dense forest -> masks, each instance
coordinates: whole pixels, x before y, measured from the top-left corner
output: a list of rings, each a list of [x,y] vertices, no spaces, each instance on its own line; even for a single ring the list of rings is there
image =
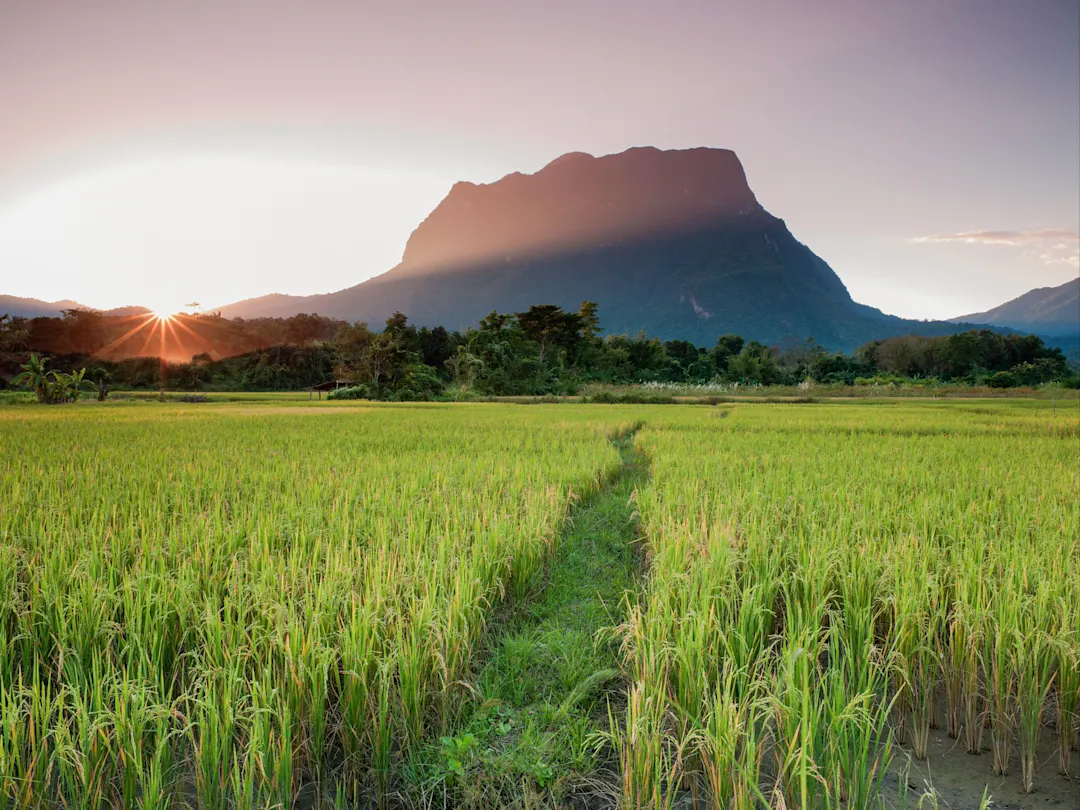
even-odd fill
[[[145,316],[114,317],[84,310],[67,310],[62,318],[23,319],[0,316],[0,387],[9,385],[31,353],[47,356],[55,370],[72,372],[86,367],[91,377],[115,389],[238,391],[296,390],[335,379],[352,383],[345,396],[399,400],[418,400],[475,396],[572,394],[588,383],[630,384],[651,382],[700,383],[720,381],[748,385],[795,385],[808,380],[824,384],[886,383],[917,379],[1006,388],[1060,380],[1075,385],[1076,378],[1059,349],[1046,346],[1040,337],[981,330],[936,337],[908,336],[872,341],[851,354],[828,352],[813,341],[769,346],[731,334],[720,334],[712,346],[702,347],[682,340],[666,341],[644,335],[602,335],[597,303],[583,302],[577,313],[542,304],[517,313],[491,313],[465,332],[411,326],[406,315],[396,312],[378,332],[363,323],[351,323],[310,314],[281,318],[227,320],[214,315],[178,316],[162,322]]]

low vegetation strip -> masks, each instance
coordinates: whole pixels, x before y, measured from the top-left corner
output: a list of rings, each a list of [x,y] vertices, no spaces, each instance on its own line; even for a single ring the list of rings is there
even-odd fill
[[[1080,468],[1076,465],[1079,416],[1038,408],[965,411],[895,405],[879,410],[828,405],[778,411],[739,404],[710,411],[683,409],[652,420],[638,438],[653,467],[653,479],[638,495],[651,557],[649,585],[624,628],[632,678],[625,721],[614,734],[623,774],[622,805],[631,808],[691,806],[715,808],[879,806],[892,759],[927,757],[928,738],[939,723],[972,754],[981,754],[988,737],[992,754],[973,767],[998,774],[993,791],[1023,796],[1036,789],[1075,797],[1075,749],[1080,695]],[[1056,768],[1038,760],[1040,736],[1054,736]]]
[[[618,474],[576,506],[555,552],[542,588],[530,599],[517,605],[497,631],[456,729],[429,750],[424,777],[415,780],[427,800],[455,807],[510,808],[613,807],[617,778],[597,745],[610,727],[606,701],[624,687],[616,636],[603,632],[623,622],[627,595],[635,589],[637,580],[635,491],[648,479],[644,458],[634,449],[632,433],[622,433],[615,441],[623,458]]]

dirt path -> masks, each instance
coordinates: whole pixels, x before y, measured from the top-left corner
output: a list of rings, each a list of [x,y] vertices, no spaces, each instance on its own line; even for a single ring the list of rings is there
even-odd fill
[[[544,587],[533,599],[517,606],[495,634],[489,656],[474,685],[475,691],[455,736],[442,738],[433,766],[442,782],[434,787],[456,807],[552,808],[613,806],[615,776],[596,759],[596,735],[608,730],[607,697],[620,700],[623,689],[617,640],[607,631],[624,621],[625,595],[637,587],[639,568],[635,553],[636,532],[633,499],[635,488],[647,481],[648,471],[644,458],[634,450],[632,431],[614,440],[623,460],[617,475],[576,507],[554,553]]]

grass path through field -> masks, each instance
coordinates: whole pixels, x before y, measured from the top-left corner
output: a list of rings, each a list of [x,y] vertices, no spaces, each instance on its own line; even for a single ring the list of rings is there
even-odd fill
[[[619,474],[577,506],[554,554],[543,589],[532,599],[517,606],[493,639],[491,652],[474,685],[477,692],[464,712],[461,732],[441,739],[436,768],[455,806],[524,808],[606,806],[611,787],[598,780],[595,736],[608,730],[607,697],[622,689],[618,641],[602,630],[620,625],[625,620],[625,595],[635,589],[639,572],[633,544],[636,538],[634,492],[649,477],[645,458],[635,450],[632,431],[614,440],[623,458]]]

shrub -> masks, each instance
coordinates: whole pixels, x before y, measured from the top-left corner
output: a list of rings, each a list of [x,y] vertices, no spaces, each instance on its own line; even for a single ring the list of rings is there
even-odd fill
[[[987,381],[987,385],[992,388],[997,388],[1001,389],[1017,387],[1018,383],[1016,375],[1010,371],[999,371],[992,375]]]
[[[422,364],[412,365],[405,377],[404,384],[399,391],[399,401],[430,401],[440,396],[444,390],[444,385],[432,368]]]
[[[1009,370],[1016,376],[1019,384],[1026,385],[1038,385],[1049,381],[1061,375],[1062,369],[1061,365],[1048,358],[1040,358],[1030,362],[1021,362]]]
[[[853,383],[857,386],[885,386],[890,385],[895,387],[899,387],[905,383],[905,379],[899,375],[891,374],[878,374],[871,377],[856,377]]]
[[[204,403],[209,401],[209,398],[203,394],[186,394],[178,398],[178,401],[185,403]]]
[[[328,393],[327,400],[349,400],[368,399],[372,398],[368,386],[361,384],[354,386],[339,388]]]
[[[622,393],[616,393],[609,391],[599,391],[591,397],[584,398],[589,402],[597,404],[675,404],[677,401],[674,396],[667,394],[657,394],[634,391]]]

